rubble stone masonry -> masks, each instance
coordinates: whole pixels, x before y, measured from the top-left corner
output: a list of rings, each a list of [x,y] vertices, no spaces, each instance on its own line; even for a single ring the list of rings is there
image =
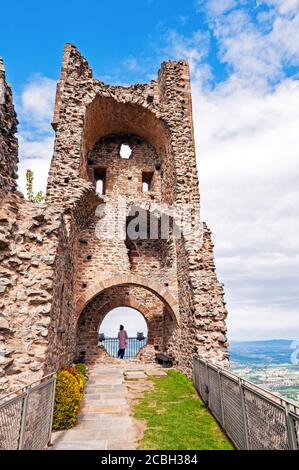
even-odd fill
[[[3,393],[70,363],[80,355],[91,361],[97,349],[97,337],[101,321],[112,308],[126,306],[136,308],[148,323],[149,351],[162,351],[172,356],[177,367],[191,376],[192,371],[192,357],[195,351],[215,362],[228,363],[225,320],[227,313],[223,299],[223,286],[217,281],[210,230],[200,220],[199,194],[193,129],[189,69],[186,61],[163,62],[157,78],[148,84],[138,84],[127,87],[107,85],[95,79],[87,62],[72,44],[65,44],[61,75],[57,88],[53,125],[56,135],[53,156],[49,173],[46,202],[40,206],[26,201],[16,189],[17,141],[15,135],[17,123],[9,86],[5,82],[3,67],[0,62],[0,83],[4,92],[0,108],[0,262],[0,389]],[[146,224],[144,236],[133,237],[125,230],[139,213],[145,214],[145,221],[156,221],[157,236],[152,237]],[[183,231],[178,239],[175,235],[175,214],[168,209],[171,204],[179,210],[187,205],[191,207],[190,228]],[[170,214],[171,227],[166,238],[161,231],[163,217]],[[123,146],[129,151],[125,159],[122,154]]]

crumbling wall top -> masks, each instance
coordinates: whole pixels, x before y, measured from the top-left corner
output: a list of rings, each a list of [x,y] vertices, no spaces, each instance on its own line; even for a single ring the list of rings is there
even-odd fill
[[[13,104],[11,87],[7,84],[5,76],[5,69],[3,60],[0,57],[0,191],[8,192],[9,191],[15,191],[17,186],[16,182],[17,176],[18,150],[18,144],[17,139],[15,136],[18,124],[17,117]]]
[[[64,47],[61,72],[60,79],[57,84],[56,96],[55,100],[54,111],[54,115],[52,125],[55,131],[59,121],[60,111],[63,99],[63,90],[66,82],[69,81],[73,83],[77,80],[92,79],[92,71],[86,59],[85,59],[74,45],[70,43],[66,43]]]

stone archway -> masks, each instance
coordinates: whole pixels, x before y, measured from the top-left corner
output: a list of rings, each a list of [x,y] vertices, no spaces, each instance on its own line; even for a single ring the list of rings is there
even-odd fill
[[[78,317],[86,305],[90,302],[101,292],[112,287],[121,286],[140,286],[156,295],[168,308],[173,318],[179,326],[180,322],[179,313],[179,306],[177,301],[170,291],[167,287],[162,287],[157,281],[153,281],[136,274],[125,274],[117,275],[103,279],[102,275],[95,279],[91,287],[85,290],[85,291],[78,299],[76,303],[76,313]]]
[[[178,324],[167,303],[161,300],[156,293],[154,293],[144,286],[133,284],[124,284],[116,285],[110,281],[110,286],[103,289],[90,299],[81,312],[78,318],[77,329],[77,345],[76,352],[77,356],[84,356],[87,362],[91,362],[98,352],[98,335],[99,327],[106,315],[115,308],[120,307],[128,307],[133,308],[142,314],[147,324],[148,332],[148,344],[153,350],[162,351],[167,351],[172,342],[173,336],[177,330]]]

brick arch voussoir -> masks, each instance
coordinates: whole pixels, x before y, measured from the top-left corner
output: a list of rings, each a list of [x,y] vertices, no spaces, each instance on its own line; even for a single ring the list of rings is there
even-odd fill
[[[120,296],[118,300],[113,301],[109,301],[102,305],[97,314],[97,320],[99,327],[107,314],[112,310],[119,307],[129,307],[134,309],[138,311],[144,318],[149,328],[149,323],[151,319],[151,314],[150,309],[138,302],[134,299]]]
[[[142,276],[129,274],[122,274],[107,278],[99,278],[94,281],[93,285],[82,294],[78,299],[76,305],[76,314],[78,318],[87,304],[103,291],[113,287],[130,285],[142,287],[148,290],[158,297],[168,308],[173,318],[179,326],[179,306],[177,301],[169,290],[161,286],[158,282],[146,279]]]

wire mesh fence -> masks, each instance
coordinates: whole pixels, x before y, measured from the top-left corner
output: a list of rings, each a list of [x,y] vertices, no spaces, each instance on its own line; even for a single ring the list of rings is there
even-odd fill
[[[127,341],[127,346],[125,352],[124,359],[134,359],[141,348],[147,345],[147,340],[146,336],[141,339],[134,337],[129,337]],[[110,356],[114,357],[118,357],[118,349],[119,343],[118,338],[99,338],[99,344],[104,347]]]
[[[299,450],[299,405],[283,398],[250,382],[239,377],[228,370],[218,367],[196,356],[193,361],[194,367],[194,381],[196,389],[210,410],[234,444],[237,449],[264,450]]]
[[[0,450],[44,450],[50,441],[51,435],[52,422],[55,392],[55,373],[18,391],[4,397],[0,401]]]

